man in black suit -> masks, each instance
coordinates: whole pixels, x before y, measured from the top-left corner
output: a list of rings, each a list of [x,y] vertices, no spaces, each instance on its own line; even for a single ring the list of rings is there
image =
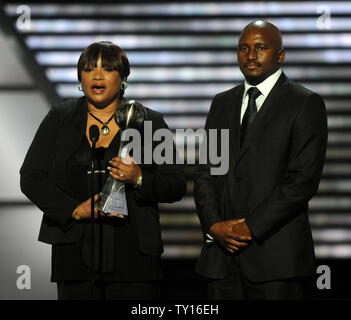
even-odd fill
[[[229,171],[224,175],[216,176],[210,174],[210,165],[200,165],[196,176],[194,191],[195,201],[205,238],[204,245],[196,269],[198,273],[208,279],[208,293],[210,299],[300,299],[305,297],[308,281],[315,272],[313,243],[308,217],[308,202],[317,191],[325,158],[327,139],[327,118],[324,102],[319,95],[287,79],[280,67],[285,57],[279,29],[267,21],[255,21],[245,27],[239,38],[237,56],[240,69],[245,77],[245,82],[214,97],[204,129],[230,129],[229,153],[230,161]]]

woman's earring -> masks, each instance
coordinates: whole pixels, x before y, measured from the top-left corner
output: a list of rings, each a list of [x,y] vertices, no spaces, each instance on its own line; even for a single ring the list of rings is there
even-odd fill
[[[78,85],[78,90],[81,91],[83,91],[81,84]]]
[[[123,90],[126,90],[128,86],[126,82],[122,82],[121,87],[119,87]]]

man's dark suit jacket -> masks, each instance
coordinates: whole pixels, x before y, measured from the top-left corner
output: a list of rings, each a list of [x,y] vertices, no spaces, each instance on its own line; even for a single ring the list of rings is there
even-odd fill
[[[253,235],[253,242],[238,255],[243,271],[248,279],[254,282],[260,282],[298,277],[309,276],[314,273],[314,249],[308,217],[308,202],[317,191],[325,158],[327,139],[327,117],[324,103],[320,96],[289,80],[282,74],[266,99],[249,130],[241,149],[240,146],[240,116],[244,87],[244,83],[214,97],[206,123],[205,129],[230,129],[230,164],[227,174],[220,176],[211,176],[207,165],[200,166],[195,179],[194,193],[196,206],[204,234],[208,232],[211,225],[221,221],[245,217],[247,224]],[[221,279],[225,277],[228,271],[228,266],[233,256],[215,241],[204,245],[196,269],[199,274],[208,278]]]
[[[21,189],[26,196],[44,212],[39,237],[39,241],[51,244],[69,243],[78,241],[83,234],[84,226],[71,218],[72,212],[82,202],[69,196],[66,192],[66,167],[67,161],[71,155],[81,144],[86,137],[87,107],[84,97],[54,106],[42,122],[29,149],[21,169]],[[156,255],[161,254],[163,250],[159,220],[158,207],[158,202],[172,202],[180,200],[184,194],[186,189],[185,179],[182,169],[177,165],[141,165],[143,180],[141,189],[137,190],[127,184],[126,193],[129,214],[135,214],[138,230],[139,249],[145,254]],[[149,118],[152,122],[154,132],[158,128],[168,128],[160,113],[147,109]],[[150,145],[142,147],[154,147],[149,140]]]

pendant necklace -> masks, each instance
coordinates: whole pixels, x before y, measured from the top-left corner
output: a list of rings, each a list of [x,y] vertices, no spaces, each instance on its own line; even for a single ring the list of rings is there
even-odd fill
[[[112,115],[108,120],[109,121],[104,122],[102,121],[91,113],[91,111],[88,111],[88,112],[91,116],[102,124],[103,124],[103,127],[101,129],[101,133],[104,135],[108,135],[110,131],[109,127],[107,125],[112,119],[114,116],[114,112]]]

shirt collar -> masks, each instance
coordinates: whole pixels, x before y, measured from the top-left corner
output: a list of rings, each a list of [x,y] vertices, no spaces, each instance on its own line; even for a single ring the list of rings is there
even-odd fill
[[[262,95],[266,98],[277,81],[282,73],[282,69],[280,68],[274,73],[256,86],[254,86],[250,84],[245,80],[245,84],[244,97],[244,99],[246,95],[249,88],[253,87],[257,87],[260,91]]]

